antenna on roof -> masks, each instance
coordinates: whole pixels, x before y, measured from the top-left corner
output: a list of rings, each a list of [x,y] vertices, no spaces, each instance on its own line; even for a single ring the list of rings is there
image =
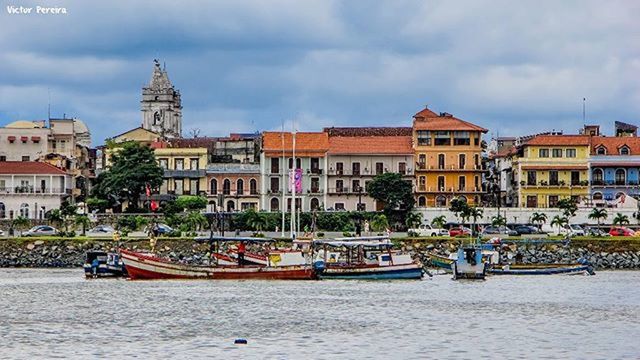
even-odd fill
[[[51,111],[50,113],[51,107],[51,99],[50,88],[48,87],[48,119],[49,121],[51,118]]]
[[[586,124],[586,98],[583,97],[583,124]]]

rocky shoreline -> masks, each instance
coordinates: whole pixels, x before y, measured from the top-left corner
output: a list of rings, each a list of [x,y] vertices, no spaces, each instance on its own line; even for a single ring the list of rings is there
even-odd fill
[[[41,268],[66,268],[79,267],[83,265],[86,251],[93,250],[114,251],[117,245],[112,241],[102,240],[78,241],[61,239],[56,240],[0,239],[0,268],[18,267]],[[638,244],[608,244],[588,243],[576,243],[568,247],[557,245],[547,245],[540,247],[512,246],[503,248],[503,259],[514,260],[521,257],[523,263],[571,263],[583,258],[592,263],[596,269],[640,269],[640,249]],[[156,252],[159,256],[169,258],[174,261],[191,264],[203,264],[207,262],[208,246],[183,239],[160,239],[156,246]],[[401,247],[426,263],[427,253],[432,252],[447,256],[457,250],[458,241],[432,241],[400,240]],[[145,250],[149,249],[149,242],[145,240],[128,240],[120,244],[123,248]]]

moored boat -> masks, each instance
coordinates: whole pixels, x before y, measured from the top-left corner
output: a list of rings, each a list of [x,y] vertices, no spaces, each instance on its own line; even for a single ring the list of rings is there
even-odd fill
[[[578,263],[570,264],[519,264],[515,265],[493,266],[488,270],[489,274],[494,275],[559,275],[577,275],[581,274],[596,275],[593,266],[589,263],[580,259]]]
[[[323,240],[314,240],[313,245],[321,248],[317,255],[317,259],[314,263],[314,268],[319,279],[345,279],[376,280],[421,279],[423,275],[422,265],[413,260],[411,255],[392,250],[393,245],[388,237],[366,237],[342,238]],[[337,248],[345,249],[343,253],[332,251]]]
[[[452,264],[453,280],[462,279],[485,279],[487,269],[488,265],[483,258],[482,247],[477,245],[470,245],[466,246],[462,246],[458,248],[456,260]]]
[[[95,251],[87,251],[85,255],[85,261],[83,266],[86,278],[119,277],[126,276],[126,270],[123,261],[118,253],[101,251]]]

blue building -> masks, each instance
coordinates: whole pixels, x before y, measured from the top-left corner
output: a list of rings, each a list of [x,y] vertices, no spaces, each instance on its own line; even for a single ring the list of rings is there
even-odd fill
[[[621,198],[620,202],[625,200],[622,195],[640,199],[640,138],[635,136],[606,137],[602,136],[593,136],[591,144],[591,156],[589,162],[591,182],[591,196],[596,205]]]

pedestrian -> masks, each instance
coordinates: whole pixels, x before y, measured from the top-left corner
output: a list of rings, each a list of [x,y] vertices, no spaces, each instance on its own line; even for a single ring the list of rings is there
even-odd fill
[[[370,228],[369,221],[367,220],[365,220],[364,225],[364,231],[368,236],[369,234]]]
[[[360,237],[362,234],[362,228],[360,222],[357,222],[356,225],[356,236]]]
[[[240,242],[237,248],[238,265],[241,266],[243,266],[244,262],[244,258],[246,249],[245,246],[244,242]]]

